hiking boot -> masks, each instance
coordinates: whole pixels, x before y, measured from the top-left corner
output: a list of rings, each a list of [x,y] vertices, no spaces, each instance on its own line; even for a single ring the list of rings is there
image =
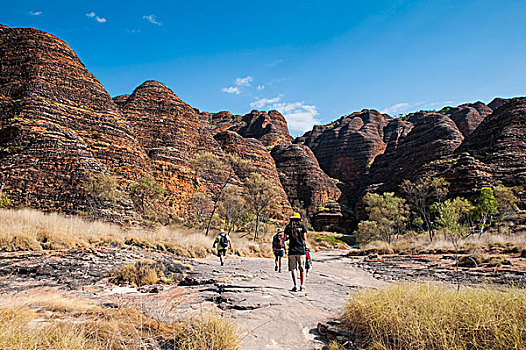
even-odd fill
[[[296,286],[294,286],[291,290],[291,292],[297,292],[298,290]]]

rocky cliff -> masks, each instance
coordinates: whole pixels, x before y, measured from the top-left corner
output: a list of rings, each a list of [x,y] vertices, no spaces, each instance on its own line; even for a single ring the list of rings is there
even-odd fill
[[[453,120],[446,115],[432,112],[419,112],[413,114],[405,121],[396,121],[396,125],[399,132],[395,132],[391,136],[384,153],[376,158],[369,171],[367,186],[381,192],[386,191],[396,191],[401,182],[405,179],[412,179],[420,173],[424,165],[451,154],[463,142],[464,137]]]
[[[155,81],[147,81],[142,84],[124,101],[119,102],[121,110],[124,115],[133,128],[141,147],[147,155],[152,165],[155,180],[161,184],[167,193],[167,199],[175,211],[180,211],[191,194],[199,190],[200,186],[191,162],[194,154],[200,151],[207,151],[222,156],[223,152],[208,130],[201,124],[199,116],[191,106],[180,100],[176,94],[162,83]],[[120,96],[117,100],[124,100]]]
[[[346,185],[350,198],[358,195],[361,189],[365,175],[376,156],[383,153],[385,149],[384,136],[384,129],[392,118],[373,110],[364,110],[341,118],[331,124],[323,126],[315,126],[313,130],[296,139],[294,143],[306,145],[311,149],[318,160],[321,167],[330,177],[338,179]]]
[[[280,144],[272,149],[271,155],[275,160],[281,183],[291,202],[295,208],[303,208],[309,217],[313,217],[319,213],[321,207],[336,203],[340,199],[341,193],[336,185],[336,181],[332,179],[322,171],[314,155],[310,149],[304,145],[288,144]],[[336,207],[332,214],[341,215],[339,210]]]
[[[396,191],[403,179],[412,179],[425,173],[444,177],[451,181],[451,193],[468,195],[476,188],[500,182],[506,185],[524,185],[526,178],[526,132],[526,98],[505,99],[497,98],[487,105],[480,102],[445,108],[439,111],[421,111],[397,120],[373,110],[363,110],[341,118],[327,125],[317,126],[292,143],[285,118],[277,111],[253,111],[243,116],[225,112],[213,113],[201,112],[184,102],[168,87],[158,81],[146,81],[131,94],[111,98],[100,83],[86,68],[68,45],[50,34],[33,29],[0,27],[0,185],[17,207],[22,205],[71,213],[91,212],[113,220],[137,219],[137,211],[130,197],[130,187],[144,177],[153,179],[163,187],[166,193],[162,203],[174,213],[181,213],[190,195],[214,185],[198,178],[190,160],[196,152],[207,151],[223,157],[232,152],[248,162],[235,168],[238,183],[252,172],[260,173],[280,186],[283,214],[294,207],[313,217],[323,213],[335,216],[322,219],[328,224],[341,219],[340,204],[352,204],[365,190]],[[97,200],[95,194],[103,191],[120,194],[111,200]]]
[[[236,115],[224,111],[216,113],[201,112],[202,119],[208,126],[212,132],[220,132],[228,130],[233,131],[246,138],[255,138],[262,142],[265,146],[270,148],[282,143],[292,143],[292,138],[289,133],[287,123],[284,117],[278,111],[272,110],[268,112],[262,111],[254,110],[244,116]]]
[[[499,181],[508,186],[523,186],[526,181],[526,131],[525,127],[526,123],[526,98],[515,98],[501,105],[492,114],[488,116],[470,136],[466,138],[458,150],[458,153],[466,152],[489,167],[494,178]]]
[[[281,205],[283,215],[290,215],[291,207],[287,195],[281,185],[280,181],[274,160],[263,143],[253,138],[244,138],[235,132],[229,131],[224,131],[213,136],[219,143],[225,152],[238,156],[243,162],[239,165],[234,167],[235,172],[239,179],[243,180],[249,177],[253,173],[261,174],[265,178],[277,185],[280,195],[279,201]]]
[[[148,158],[141,148],[129,124],[100,83],[86,68],[68,45],[50,34],[33,29],[9,28],[2,26],[0,30],[0,169],[2,176],[2,184],[15,205],[25,205],[37,208],[70,212],[86,211],[90,209],[89,195],[83,189],[83,184],[90,174],[105,174],[115,178],[118,183],[125,187],[151,171]],[[123,198],[129,215],[133,210],[129,201]]]

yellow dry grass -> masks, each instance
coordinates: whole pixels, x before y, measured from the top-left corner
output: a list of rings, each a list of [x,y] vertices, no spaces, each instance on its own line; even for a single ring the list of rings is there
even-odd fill
[[[437,234],[431,243],[426,234],[415,234],[409,233],[393,241],[390,245],[382,241],[373,241],[361,247],[362,251],[376,251],[386,254],[413,254],[454,253],[454,248],[451,242],[444,238],[442,234]],[[491,234],[487,232],[480,239],[477,235],[460,240],[459,252],[464,253],[482,253],[486,252],[499,253],[519,253],[526,248],[526,233],[520,233],[512,235],[507,235]]]
[[[138,227],[123,227],[110,223],[91,221],[74,216],[69,216],[53,213],[45,213],[30,209],[22,209],[16,210],[0,209],[0,250],[9,251],[55,249],[62,249],[87,246],[136,247],[168,252],[183,257],[203,257],[216,252],[212,247],[216,232],[212,231],[211,235],[207,236],[200,232],[179,226],[162,226],[149,229]],[[271,256],[270,248],[266,249],[265,244],[257,243],[233,233],[231,237],[235,254],[243,256]]]
[[[402,284],[392,285],[382,290],[363,290],[352,296],[345,308],[344,319],[355,338],[356,343],[367,349],[402,349],[406,350],[427,349],[445,350],[454,349],[526,349],[526,291],[512,288],[464,288],[458,291],[444,286],[429,284]]]
[[[119,308],[115,309],[105,309],[87,301],[64,296],[44,294],[27,296],[3,296],[0,306],[0,348],[5,350],[18,349],[71,349],[75,350],[108,349],[112,350],[156,348],[162,346],[177,349],[214,349],[221,350],[240,349],[240,339],[235,325],[229,320],[214,314],[200,314],[184,321],[169,323],[149,318],[135,310]]]

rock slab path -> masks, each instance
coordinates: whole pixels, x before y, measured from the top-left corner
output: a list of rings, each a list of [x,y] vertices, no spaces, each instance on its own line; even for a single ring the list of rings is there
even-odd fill
[[[346,301],[352,292],[361,287],[380,287],[386,283],[373,278],[369,273],[350,265],[349,259],[345,257],[346,250],[330,250],[313,254],[314,265],[307,278],[306,292],[291,292],[292,282],[290,275],[286,268],[287,259],[283,260],[282,273],[274,272],[274,263],[272,259],[231,257],[226,260],[225,266],[220,266],[217,258],[196,259],[192,262],[195,271],[190,279],[195,283],[205,283],[186,287],[195,297],[179,306],[184,310],[192,309],[199,310],[208,307],[216,307],[223,310],[225,314],[236,320],[240,327],[244,349],[321,349],[326,345],[316,330],[318,322],[325,323],[341,315]]]

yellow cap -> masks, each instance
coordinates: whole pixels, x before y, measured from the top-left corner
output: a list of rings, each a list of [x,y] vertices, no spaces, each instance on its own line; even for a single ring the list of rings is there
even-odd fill
[[[300,213],[296,212],[294,212],[290,218],[293,219],[301,219],[301,217]]]

